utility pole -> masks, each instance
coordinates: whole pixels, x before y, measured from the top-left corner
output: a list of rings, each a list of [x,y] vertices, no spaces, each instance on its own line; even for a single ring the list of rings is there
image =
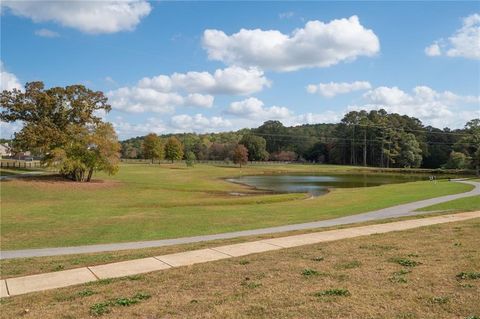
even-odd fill
[[[363,166],[367,166],[367,145],[366,140],[367,132],[367,128],[365,125],[364,132],[364,139],[363,156]]]
[[[351,164],[354,165],[356,164],[355,153],[355,124],[353,124],[353,135],[352,140],[351,157]]]

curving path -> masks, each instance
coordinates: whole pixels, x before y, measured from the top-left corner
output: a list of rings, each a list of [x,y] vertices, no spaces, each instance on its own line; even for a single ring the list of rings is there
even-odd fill
[[[455,180],[453,181],[469,184],[475,186],[473,190],[463,193],[445,196],[394,206],[379,210],[327,220],[265,228],[209,235],[159,240],[94,245],[66,247],[35,249],[4,251],[0,251],[0,259],[6,259],[77,254],[148,248],[191,243],[221,239],[225,239],[284,232],[319,228],[364,222],[389,218],[412,216],[429,213],[427,212],[416,212],[415,210],[437,204],[461,198],[480,195],[480,183],[471,181],[461,180]]]

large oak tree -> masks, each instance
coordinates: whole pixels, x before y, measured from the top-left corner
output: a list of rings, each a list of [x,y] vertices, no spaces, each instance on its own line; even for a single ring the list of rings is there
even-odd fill
[[[82,85],[75,85],[45,89],[43,82],[32,82],[25,84],[25,92],[15,89],[11,91],[4,90],[0,96],[0,105],[2,109],[0,119],[6,122],[20,122],[24,124],[20,132],[16,133],[14,138],[15,148],[22,151],[28,150],[37,155],[41,155],[45,164],[49,166],[58,168],[60,173],[66,177],[78,181],[90,181],[94,171],[105,171],[110,174],[114,174],[118,169],[120,145],[115,132],[111,124],[103,122],[99,114],[108,112],[111,108],[103,92],[91,90]]]

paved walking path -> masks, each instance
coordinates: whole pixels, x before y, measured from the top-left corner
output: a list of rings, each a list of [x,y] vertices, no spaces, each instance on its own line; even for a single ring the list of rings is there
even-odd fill
[[[462,221],[474,218],[480,218],[480,211],[477,211],[402,221],[311,233],[235,244],[158,256],[94,266],[28,276],[0,280],[0,297],[5,297],[58,288],[104,279],[128,276],[218,260],[287,248],[374,234],[405,230],[430,225]]]
[[[32,171],[34,172],[26,173],[21,173],[13,175],[8,175],[0,176],[0,180],[9,180],[23,178],[29,177],[33,177],[45,174],[45,172],[41,171]]]
[[[427,212],[414,212],[417,209],[460,198],[472,196],[476,195],[480,195],[480,183],[471,181],[455,180],[459,182],[470,184],[476,186],[473,190],[463,193],[439,197],[391,207],[375,211],[326,220],[258,229],[189,237],[170,239],[147,241],[79,246],[51,248],[18,250],[6,251],[0,251],[0,259],[6,259],[63,255],[125,250],[149,248],[200,242],[222,239],[226,239],[291,231],[336,226],[398,217],[411,216],[429,213]]]

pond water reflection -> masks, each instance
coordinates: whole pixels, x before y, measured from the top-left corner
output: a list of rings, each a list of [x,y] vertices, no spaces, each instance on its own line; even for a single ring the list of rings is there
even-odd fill
[[[335,175],[330,174],[326,175],[274,175],[252,176],[244,176],[232,179],[229,181],[245,184],[263,190],[268,190],[281,193],[309,193],[314,196],[319,196],[327,193],[329,188],[344,188],[367,187],[399,183],[410,182],[428,179],[424,176],[418,175],[388,175],[384,174],[378,175],[368,174],[349,174]]]

